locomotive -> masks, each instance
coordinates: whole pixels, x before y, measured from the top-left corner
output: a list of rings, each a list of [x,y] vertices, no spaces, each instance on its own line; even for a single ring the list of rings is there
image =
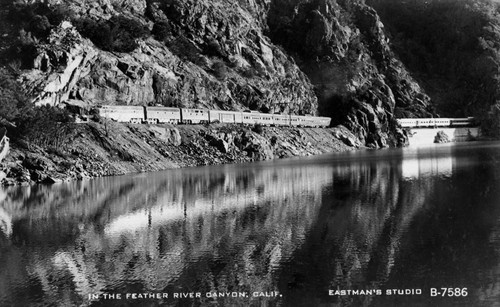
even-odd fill
[[[268,126],[316,127],[329,127],[332,118],[306,115],[305,116],[293,115],[260,113],[256,111],[232,111],[182,108],[151,106],[121,106],[103,105],[97,107],[98,113],[101,117],[109,118],[118,122],[125,122],[137,124],[145,123],[150,124],[161,124],[165,123],[176,124],[193,124],[216,123],[225,123],[249,125],[258,124]]]

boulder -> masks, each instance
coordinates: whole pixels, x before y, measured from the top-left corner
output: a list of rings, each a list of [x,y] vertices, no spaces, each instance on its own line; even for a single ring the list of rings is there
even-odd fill
[[[448,135],[443,131],[438,131],[435,137],[434,138],[434,143],[449,143],[450,141],[450,139]]]
[[[345,144],[351,147],[353,147],[358,148],[363,146],[363,145],[357,137],[345,127],[343,126],[339,126],[337,127],[332,129],[332,135],[336,138],[340,140]]]
[[[62,183],[63,181],[62,179],[54,176],[48,176],[41,182],[48,184]]]

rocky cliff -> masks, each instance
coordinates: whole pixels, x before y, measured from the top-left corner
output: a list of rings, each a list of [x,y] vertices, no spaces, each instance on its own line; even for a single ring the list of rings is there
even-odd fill
[[[327,0],[309,1],[294,1],[278,0],[272,2],[268,17],[271,38],[277,43],[284,46],[295,58],[315,86],[319,102],[320,111],[331,116],[339,123],[344,123],[365,142],[370,145],[385,146],[390,135],[398,134],[394,122],[394,117],[421,117],[430,115],[430,99],[410,75],[391,49],[384,27],[375,11],[361,1],[331,1]]]
[[[222,0],[212,1],[166,0],[160,1],[128,0],[72,1],[46,0],[49,10],[57,11],[64,7],[63,22],[51,28],[48,37],[38,40],[29,70],[22,71],[21,79],[25,87],[37,104],[57,104],[71,99],[90,104],[124,104],[145,105],[160,104],[168,106],[211,108],[234,110],[250,109],[266,112],[282,112],[294,114],[319,114],[334,117],[334,124],[345,124],[367,145],[381,147],[396,143],[394,136],[399,133],[394,122],[394,116],[429,116],[429,99],[410,75],[391,50],[384,28],[376,12],[361,1],[353,0],[244,0],[236,1]],[[104,44],[106,29],[116,30],[116,16],[138,24],[145,29],[129,49],[114,49]],[[131,33],[119,32],[115,37],[109,36],[111,46]],[[93,23],[99,26],[97,30],[88,28]],[[29,1],[30,6],[38,1]]]
[[[422,1],[378,0],[370,0],[366,2],[374,7],[391,35],[393,49],[413,74],[432,99],[437,113],[444,117],[463,117],[474,116],[481,125],[481,130],[484,135],[500,138],[500,89],[498,81],[500,77],[500,59],[498,55],[500,51],[500,2],[496,0],[472,0],[450,1],[434,0]]]
[[[316,114],[333,117],[333,125],[344,125],[335,132],[326,129],[318,140],[329,143],[341,142],[354,146],[382,147],[404,145],[405,133],[397,127],[395,117],[429,116],[432,111],[429,98],[411,76],[392,50],[383,25],[374,9],[357,0],[216,0],[212,1],[178,0],[114,0],[80,1],[73,0],[23,1],[4,0],[5,5],[2,11],[0,48],[2,65],[14,71],[26,94],[37,105],[63,106],[66,102],[87,107],[100,104],[135,105],[156,105],[234,110],[257,110],[261,112],[293,114]],[[255,143],[253,158],[230,156],[218,162],[200,152],[211,152],[213,146],[224,151],[231,142],[243,153],[239,141],[216,138],[208,140],[207,133],[194,133],[203,140],[200,151],[185,151],[181,160],[175,160],[170,151],[159,149],[144,154],[138,140],[117,148],[106,145],[131,130],[135,133],[157,136],[161,140],[154,127],[136,128],[125,126],[106,133],[105,141],[95,135],[95,126],[86,124],[74,130],[85,135],[93,132],[94,138],[88,141],[88,148],[119,157],[103,169],[87,172],[91,176],[147,170],[156,170],[170,167],[265,159],[285,156],[309,154],[335,150],[336,146],[323,147],[317,140],[311,142],[313,150],[293,150],[288,154],[275,153],[270,147],[272,136]],[[62,151],[15,142],[8,172],[18,179],[26,172],[26,180],[43,181],[51,171],[40,174],[29,171],[38,169],[37,163],[26,162],[26,155],[35,154],[36,159],[57,161],[61,155],[68,157],[67,164],[92,165],[92,159],[83,161],[71,158],[79,143],[77,137]],[[51,167],[59,177],[78,177],[64,168]],[[275,131],[275,139],[295,136]],[[161,162],[148,164],[141,160],[142,156]],[[242,135],[236,127],[230,132]],[[186,126],[179,131],[191,131]]]
[[[132,104],[136,105],[159,104],[170,106],[244,110],[246,109],[304,114],[316,113],[317,101],[311,84],[305,74],[295,65],[294,61],[264,35],[258,23],[247,11],[229,1],[202,2],[196,1],[184,1],[163,3],[140,1],[103,1],[99,6],[98,1],[89,3],[68,1],[71,14],[70,20],[53,29],[46,43],[37,44],[37,55],[33,61],[33,69],[23,75],[23,80],[37,104],[57,104],[73,98],[91,104]],[[134,50],[126,53],[101,50],[90,39],[84,38],[72,24],[85,18],[96,21],[109,18],[114,15],[126,16],[141,23],[150,30],[154,29],[155,33],[141,39]]]

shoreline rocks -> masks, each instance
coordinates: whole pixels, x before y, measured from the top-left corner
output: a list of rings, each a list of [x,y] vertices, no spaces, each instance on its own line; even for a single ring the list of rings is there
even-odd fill
[[[440,144],[444,143],[448,143],[451,142],[449,136],[443,131],[438,131],[434,138],[434,143]]]
[[[362,146],[360,141],[344,127],[330,128],[288,128],[264,127],[257,133],[249,127],[219,124],[205,125],[154,125],[156,126],[114,123],[103,124],[92,122],[77,125],[76,138],[65,148],[43,148],[18,144],[13,144],[11,152],[0,168],[5,175],[0,181],[2,185],[22,185],[38,183],[51,184],[66,181],[143,172],[151,172],[169,169],[209,165],[251,162],[300,156],[307,156],[351,150]]]

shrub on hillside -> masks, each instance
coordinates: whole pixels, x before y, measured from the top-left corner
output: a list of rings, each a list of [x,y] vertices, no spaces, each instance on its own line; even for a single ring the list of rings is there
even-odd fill
[[[58,5],[49,6],[44,3],[35,3],[33,4],[11,5],[8,7],[9,11],[7,18],[12,25],[20,30],[22,29],[33,34],[37,38],[42,39],[46,38],[52,28],[59,25],[64,19],[71,19],[72,14],[66,6]]]
[[[38,54],[37,48],[34,42],[27,41],[23,40],[17,40],[8,48],[2,52],[0,58],[0,62],[5,65],[14,66],[18,69],[29,69],[33,68],[34,60]]]
[[[137,21],[121,16],[114,16],[108,20],[97,21],[90,19],[83,19],[74,21],[75,25],[80,33],[91,40],[97,47],[107,51],[126,52],[130,52],[138,48],[137,39],[145,36],[149,33],[147,28]]]
[[[36,107],[30,102],[23,92],[21,87],[10,72],[0,67],[0,126],[6,126],[9,131],[9,136],[14,140],[24,139],[28,144],[34,144],[46,148],[61,148],[72,140],[74,129],[74,119],[67,110],[56,107],[44,106],[40,107]]]
[[[180,35],[174,39],[166,40],[165,44],[169,49],[172,53],[176,55],[182,59],[189,61],[196,64],[200,63],[200,58],[201,50],[190,40],[183,35]]]
[[[35,15],[30,21],[27,27],[27,30],[37,37],[47,37],[49,34],[52,26],[46,16],[39,15]]]
[[[209,56],[220,57],[224,58],[228,56],[227,55],[226,53],[223,49],[218,41],[214,38],[209,38],[205,44],[203,46],[203,53]]]
[[[490,109],[483,118],[480,118],[482,134],[498,138],[500,138],[500,104],[498,103],[490,107]]]
[[[164,21],[158,21],[160,22],[156,22],[153,26],[152,33],[155,39],[159,41],[163,41],[171,35],[171,27],[168,22]]]
[[[217,61],[212,65],[212,69],[215,77],[220,80],[224,80],[227,76],[229,71],[228,68],[225,63],[221,61]]]
[[[97,22],[93,20],[89,19],[83,19],[75,22],[75,25],[81,35],[88,38],[98,47],[104,50],[112,51],[112,46],[113,40],[110,26],[105,22]]]
[[[62,149],[67,144],[71,142],[75,130],[73,118],[67,110],[56,107],[46,106],[39,107],[33,107],[20,117],[18,121],[18,126],[15,132],[16,136],[23,139],[29,144],[34,144],[43,148],[47,148]]]
[[[258,134],[262,134],[264,130],[263,126],[260,124],[256,124],[252,127],[252,131]]]
[[[60,24],[65,19],[71,19],[71,13],[67,7],[60,5],[53,5],[49,7],[46,3],[24,4],[19,4],[17,2],[5,4],[5,9],[8,13],[0,17],[6,17],[0,20],[0,28],[5,28],[12,35],[2,36],[1,43],[7,48],[1,48],[0,59],[0,63],[6,66],[17,62],[21,64],[18,68],[27,69],[32,68],[33,60],[36,55],[36,44],[47,39],[52,29]]]
[[[22,91],[21,87],[16,81],[13,75],[6,70],[7,69],[0,68],[0,125],[14,124],[20,115],[25,111],[29,104],[27,99]]]

